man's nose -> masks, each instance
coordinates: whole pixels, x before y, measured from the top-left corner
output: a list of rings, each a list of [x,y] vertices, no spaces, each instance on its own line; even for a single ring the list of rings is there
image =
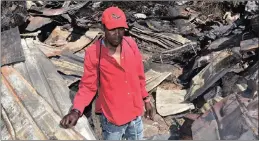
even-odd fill
[[[118,36],[119,34],[119,29],[115,29],[115,35]]]

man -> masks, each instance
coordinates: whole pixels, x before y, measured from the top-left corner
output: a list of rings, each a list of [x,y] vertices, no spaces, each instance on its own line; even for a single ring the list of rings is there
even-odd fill
[[[132,140],[140,140],[143,136],[143,124],[141,118],[144,110],[143,103],[144,103],[146,111],[146,116],[153,120],[153,111],[148,94],[145,88],[145,77],[141,54],[136,43],[132,38],[124,36],[125,28],[128,28],[125,15],[123,11],[116,7],[110,7],[103,12],[102,19],[102,23],[104,26],[105,35],[104,39],[98,41],[86,49],[84,65],[84,73],[81,80],[78,91],[74,99],[74,104],[70,113],[63,118],[60,123],[64,128],[69,128],[75,125],[77,121],[82,114],[85,107],[89,105],[96,93],[97,89],[100,91],[96,101],[96,112],[101,114],[101,123],[103,131],[103,139],[108,140],[119,140],[123,137]],[[98,81],[100,85],[98,88]]]

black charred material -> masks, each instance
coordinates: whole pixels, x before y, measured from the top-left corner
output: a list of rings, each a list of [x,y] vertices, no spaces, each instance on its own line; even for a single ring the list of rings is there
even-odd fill
[[[26,1],[1,1],[1,31],[4,31],[17,26],[20,26],[26,22],[28,15],[28,13],[26,7]]]

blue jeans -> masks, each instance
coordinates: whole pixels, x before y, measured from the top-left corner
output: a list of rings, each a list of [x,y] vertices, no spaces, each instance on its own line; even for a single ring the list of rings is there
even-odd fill
[[[109,122],[106,117],[102,114],[101,116],[101,120],[103,135],[103,139],[106,140],[121,140],[125,138],[125,139],[130,140],[142,140],[143,138],[143,123],[141,117],[142,116],[139,116],[134,120],[124,125],[120,126],[114,125],[114,124]]]

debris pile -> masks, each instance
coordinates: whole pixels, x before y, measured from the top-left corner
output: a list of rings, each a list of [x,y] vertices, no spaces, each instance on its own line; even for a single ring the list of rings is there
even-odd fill
[[[124,10],[127,17],[129,28],[126,32],[126,36],[132,36],[136,41],[143,56],[146,79],[146,88],[152,98],[152,103],[156,109],[156,114],[153,122],[143,118],[145,138],[153,140],[162,139],[213,139],[217,140],[224,139],[236,140],[249,139],[258,139],[258,57],[259,5],[258,1],[227,2],[185,1],[178,2],[174,1],[148,2],[115,2],[67,1],[1,1],[1,65],[2,85],[1,89],[2,97],[1,102],[2,108],[1,119],[2,139],[72,139],[101,139],[101,131],[98,127],[98,121],[95,116],[90,114],[91,106],[86,108],[83,116],[75,128],[66,130],[59,127],[59,121],[71,108],[74,95],[78,89],[78,84],[83,73],[84,49],[88,47],[96,40],[104,36],[100,20],[103,10],[110,6],[117,6]]]

